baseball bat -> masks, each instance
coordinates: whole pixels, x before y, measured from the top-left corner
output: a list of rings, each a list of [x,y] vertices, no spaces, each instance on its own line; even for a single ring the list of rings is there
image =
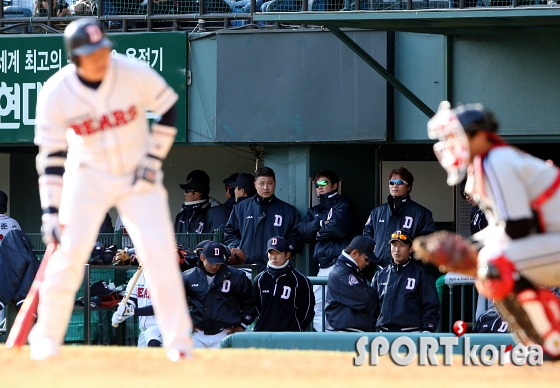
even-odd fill
[[[10,348],[14,347],[18,349],[25,344],[36,315],[39,299],[39,289],[43,281],[46,268],[51,257],[57,248],[57,243],[50,243],[47,248],[42,260],[40,266],[29,291],[17,315],[6,342],[6,347]]]
[[[143,272],[143,267],[139,266],[138,270],[137,270],[132,279],[131,284],[128,291],[126,295],[123,299],[120,304],[122,305],[126,305],[142,272]],[[111,325],[116,328],[120,325],[116,324]]]

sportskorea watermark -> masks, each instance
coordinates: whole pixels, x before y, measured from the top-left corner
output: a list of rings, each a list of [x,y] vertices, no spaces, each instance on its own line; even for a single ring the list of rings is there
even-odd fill
[[[543,351],[540,345],[525,346],[520,344],[514,345],[500,345],[499,348],[492,344],[478,345],[471,345],[469,337],[441,337],[423,336],[418,338],[418,345],[412,338],[405,336],[398,337],[390,343],[387,338],[380,336],[375,337],[370,340],[367,336],[362,336],[356,342],[355,346],[357,355],[354,359],[354,365],[358,366],[365,365],[369,358],[369,365],[377,366],[379,362],[379,356],[389,355],[392,361],[399,366],[411,365],[417,355],[418,365],[440,365],[439,359],[442,359],[444,366],[449,366],[453,364],[454,353],[453,347],[459,346],[459,341],[463,340],[462,365],[484,366],[509,364],[538,366],[543,365]],[[438,355],[439,348],[443,346],[443,353]]]

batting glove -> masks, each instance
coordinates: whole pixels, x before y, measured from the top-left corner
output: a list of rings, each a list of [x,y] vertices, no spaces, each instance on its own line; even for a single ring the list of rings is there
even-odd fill
[[[47,245],[51,243],[56,243],[60,242],[61,228],[58,218],[58,213],[46,213],[42,215],[42,225],[41,230],[43,242]]]
[[[123,322],[129,317],[134,316],[135,304],[129,301],[126,305],[120,304],[116,312],[113,314],[112,319],[112,323],[117,325],[122,323]]]
[[[132,188],[133,192],[140,194],[149,192],[149,191],[153,190],[155,182],[159,174],[161,174],[162,160],[156,157],[150,156],[152,155],[147,155],[142,161],[136,172]]]

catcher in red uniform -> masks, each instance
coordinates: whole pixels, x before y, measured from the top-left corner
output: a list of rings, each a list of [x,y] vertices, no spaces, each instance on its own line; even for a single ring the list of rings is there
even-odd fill
[[[423,260],[439,266],[441,270],[459,272],[478,277],[477,288],[485,297],[493,299],[497,309],[510,326],[512,332],[526,345],[539,344],[547,355],[556,359],[560,358],[560,301],[546,287],[560,286],[560,176],[559,169],[548,162],[535,158],[508,145],[497,133],[498,123],[494,115],[479,104],[459,106],[452,110],[448,102],[444,100],[435,116],[428,123],[429,138],[440,140],[433,146],[441,166],[448,172],[447,184],[454,185],[459,184],[468,173],[466,191],[485,212],[490,226],[472,236],[472,243],[453,233],[442,231],[414,240],[415,255]]]

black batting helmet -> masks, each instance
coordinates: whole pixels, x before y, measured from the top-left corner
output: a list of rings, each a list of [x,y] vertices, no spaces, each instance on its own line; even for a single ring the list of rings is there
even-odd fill
[[[466,104],[464,105],[459,105],[454,109],[458,119],[466,133],[471,133],[479,130],[483,130],[494,133],[498,131],[499,124],[495,115],[480,104]]]
[[[76,56],[90,54],[101,48],[106,47],[113,48],[113,43],[103,32],[101,24],[95,19],[91,18],[83,18],[71,22],[66,28],[64,34],[64,42],[67,54],[74,63],[77,63]]]

